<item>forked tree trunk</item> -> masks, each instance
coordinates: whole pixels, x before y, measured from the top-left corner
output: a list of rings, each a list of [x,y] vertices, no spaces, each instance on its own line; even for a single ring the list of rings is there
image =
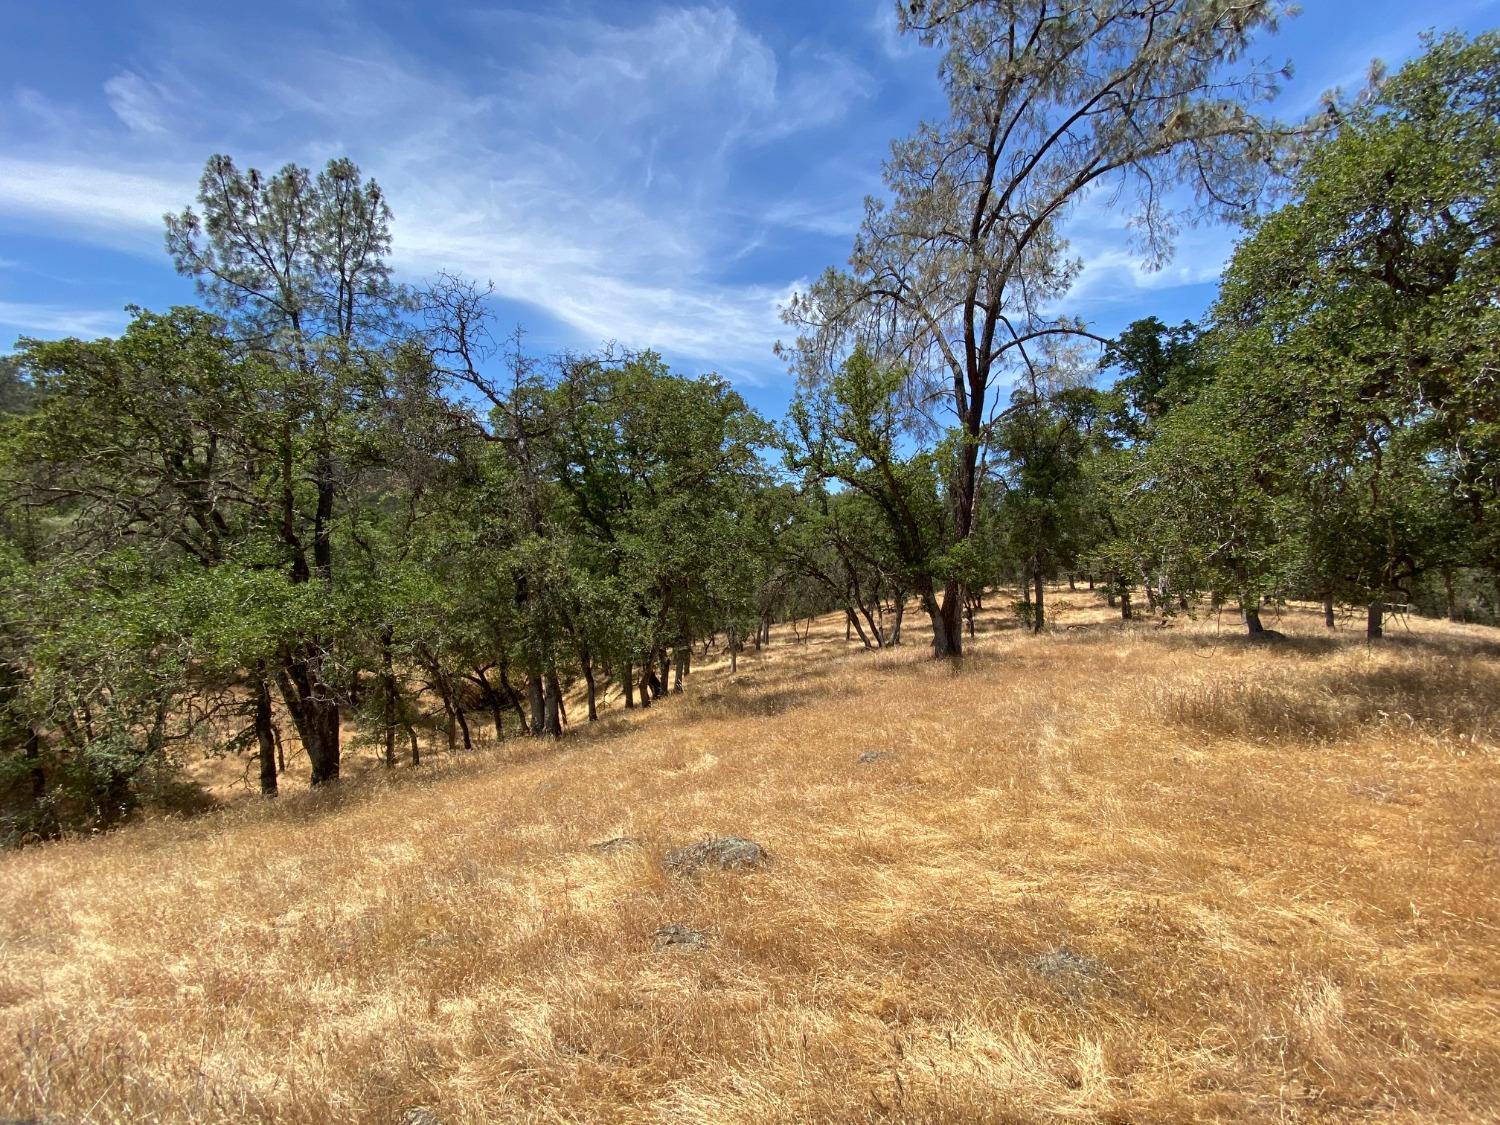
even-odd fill
[[[668,691],[668,683],[670,675],[670,660],[667,650],[663,647],[658,654],[658,672],[652,689],[657,698],[664,698]]]
[[[963,648],[963,593],[961,584],[955,579],[947,582],[944,587],[942,600],[939,607],[930,591],[923,594],[934,629],[933,648],[935,658],[961,659]]]
[[[851,639],[851,632],[856,631],[863,645],[867,650],[875,647],[862,625],[857,618],[853,608],[846,605],[845,609],[846,617],[846,643]]]
[[[316,787],[338,781],[340,773],[340,707],[329,686],[322,681],[313,657],[303,653],[292,657],[278,674],[278,682],[285,704],[308,756],[311,767],[311,785]]]

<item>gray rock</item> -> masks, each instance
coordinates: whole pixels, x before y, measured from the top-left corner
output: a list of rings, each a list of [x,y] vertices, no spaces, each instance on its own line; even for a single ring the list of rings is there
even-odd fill
[[[709,943],[709,934],[704,931],[693,929],[677,922],[663,926],[654,933],[654,943],[658,949],[669,949],[677,951],[690,951],[706,948]]]
[[[419,947],[438,947],[458,944],[463,940],[459,935],[447,932],[439,932],[416,939],[415,945]]]
[[[1035,973],[1052,981],[1074,997],[1081,995],[1085,987],[1102,979],[1108,971],[1104,964],[1078,954],[1063,946],[1028,958],[1025,963]]]
[[[764,849],[752,841],[733,836],[713,838],[673,850],[664,857],[663,864],[669,871],[685,875],[692,875],[706,867],[716,867],[722,870],[757,868],[766,864],[769,858]]]
[[[442,1120],[435,1110],[429,1106],[415,1106],[404,1111],[400,1119],[401,1125],[442,1125]]]
[[[872,764],[893,758],[895,756],[888,751],[868,750],[861,753],[858,757],[858,764]]]
[[[601,854],[610,855],[634,849],[640,846],[640,841],[633,837],[617,837],[590,845],[591,850]]]

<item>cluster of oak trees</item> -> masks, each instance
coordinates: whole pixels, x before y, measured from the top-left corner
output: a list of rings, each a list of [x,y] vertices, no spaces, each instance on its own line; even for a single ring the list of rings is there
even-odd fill
[[[1492,613],[1500,556],[1500,281],[1494,240],[1500,213],[1500,37],[1436,38],[1401,72],[1295,126],[1262,119],[1247,107],[1273,91],[1273,71],[1236,68],[1252,34],[1275,21],[1273,6],[1195,0],[947,2],[904,3],[903,25],[941,49],[950,113],[892,148],[885,200],[871,202],[847,269],[829,272],[787,308],[797,392],[780,426],[761,420],[721,378],[674,375],[653,353],[529,355],[520,336],[494,337],[485,289],[449,275],[417,288],[396,285],[389,264],[391,214],[378,187],[347,160],[265,176],[216,156],[205,167],[197,207],[167,218],[167,247],[178,269],[197,280],[202,307],[139,311],[117,339],[25,341],[0,366],[0,780],[8,836],[118,820],[192,750],[243,754],[273,795],[293,734],[317,785],[339,778],[341,752],[364,741],[391,766],[437,740],[469,749],[479,722],[504,735],[559,736],[568,723],[594,719],[606,690],[642,708],[681,688],[696,648],[765,643],[771,624],[838,610],[866,647],[901,644],[909,602],[925,614],[935,655],[958,658],[985,590],[1019,584],[1016,614],[1040,632],[1049,581],[1097,581],[1122,614],[1204,612],[1231,602],[1256,634],[1263,605],[1294,597],[1364,607],[1374,637],[1385,605],[1444,594],[1448,610]],[[1111,341],[1055,310],[1078,272],[1060,229],[1077,206],[1106,197],[1132,221],[1143,255],[1160,260],[1181,211],[1238,212],[1271,193],[1278,205],[1251,222],[1203,326],[1140,321]]]

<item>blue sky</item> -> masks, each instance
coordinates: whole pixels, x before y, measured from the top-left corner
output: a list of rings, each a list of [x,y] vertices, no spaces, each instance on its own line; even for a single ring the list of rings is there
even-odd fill
[[[123,325],[128,302],[157,308],[192,300],[191,284],[175,275],[162,249],[161,214],[191,203],[204,158],[217,150],[264,169],[349,154],[384,186],[395,210],[395,265],[412,282],[445,268],[495,283],[500,324],[524,326],[535,351],[617,343],[660,350],[682,372],[720,371],[770,414],[784,406],[789,381],[770,348],[785,332],[776,310],[790,292],[846,256],[864,196],[880,190],[879,167],[890,140],[942,109],[932,54],[897,36],[890,0],[756,0],[710,6],[597,2],[449,4],[401,0],[306,0],[249,4],[113,0],[0,0],[0,351],[20,335],[112,334]],[[1422,29],[1481,31],[1500,24],[1500,0],[1337,3],[1312,1],[1256,54],[1296,65],[1277,108],[1289,115],[1304,113],[1328,87],[1356,88],[1374,57],[1395,65],[1414,52]],[[1206,308],[1235,233],[1223,228],[1187,229],[1166,269],[1148,274],[1129,255],[1119,221],[1101,201],[1078,212],[1068,233],[1086,268],[1067,306],[1106,333],[1148,313],[1173,321]]]

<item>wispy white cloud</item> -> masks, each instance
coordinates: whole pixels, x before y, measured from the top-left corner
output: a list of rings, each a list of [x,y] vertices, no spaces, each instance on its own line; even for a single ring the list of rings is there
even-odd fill
[[[55,160],[0,157],[0,213],[55,227],[115,249],[160,251],[162,218],[167,211],[179,209],[192,194],[197,172],[185,163],[172,170],[163,169],[137,170],[124,163],[112,168],[69,155]]]
[[[147,80],[138,74],[127,70],[116,74],[106,81],[103,88],[110,108],[123,124],[133,132],[144,134],[166,134],[170,121],[169,98],[163,85]]]
[[[582,344],[609,339],[744,371],[771,368],[770,349],[781,329],[776,308],[789,289],[785,278],[728,277],[724,270],[765,227],[846,232],[848,206],[838,200],[770,210],[743,181],[766,147],[786,137],[835,125],[875,89],[864,68],[832,49],[801,47],[779,54],[729,8],[662,8],[642,19],[613,21],[491,11],[475,17],[463,64],[418,56],[352,18],[337,31],[273,52],[178,26],[162,34],[163,73],[120,71],[105,84],[110,107],[124,128],[84,153],[55,138],[0,158],[0,216],[20,216],[111,247],[159,253],[161,215],[191,201],[203,157],[225,144],[241,163],[274,168],[290,158],[311,165],[347,151],[383,184],[396,212],[394,253],[398,269],[410,279],[448,268],[494,282],[500,296],[534,305],[569,326]],[[180,81],[218,91],[187,123],[173,114]]]
[[[88,338],[119,331],[129,319],[123,310],[78,309],[55,305],[20,302],[0,301],[0,325],[13,330],[12,336],[33,336],[45,338],[73,336]],[[12,341],[0,334],[0,348],[6,348]]]

